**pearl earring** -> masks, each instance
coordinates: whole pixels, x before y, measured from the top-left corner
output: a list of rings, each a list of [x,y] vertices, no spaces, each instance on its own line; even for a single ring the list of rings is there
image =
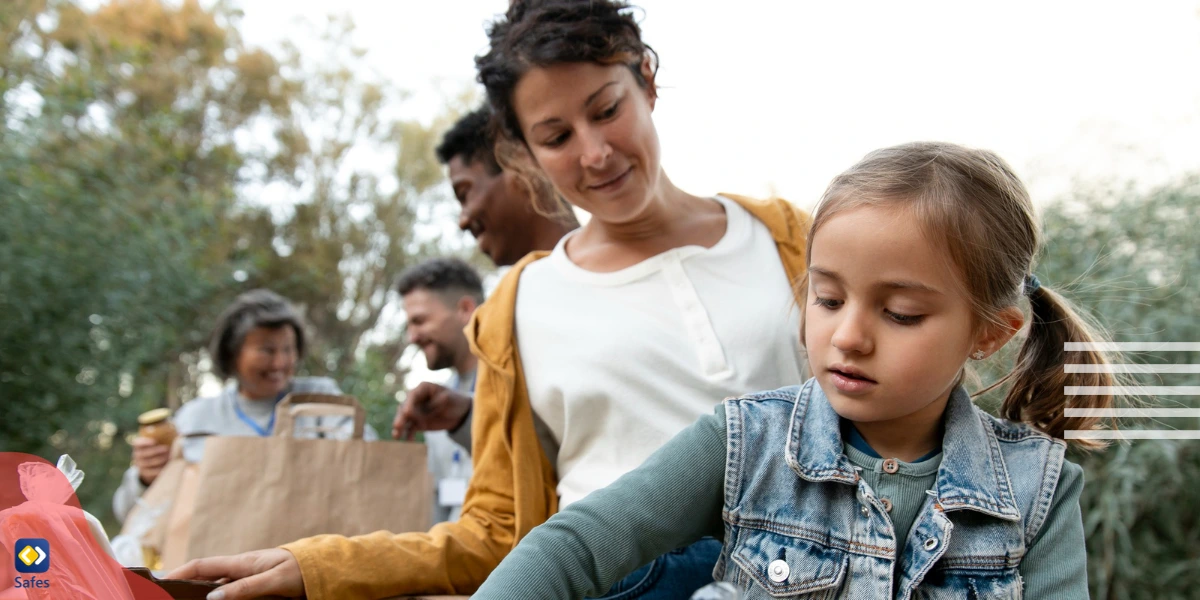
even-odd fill
[[[984,351],[980,349],[975,351],[970,357],[978,361],[984,359],[985,355]]]

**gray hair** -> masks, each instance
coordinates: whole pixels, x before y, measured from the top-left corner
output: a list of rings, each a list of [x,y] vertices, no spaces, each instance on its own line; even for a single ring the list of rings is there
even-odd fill
[[[236,375],[236,361],[248,333],[257,327],[276,328],[290,325],[295,333],[298,358],[302,359],[305,351],[305,337],[303,323],[299,313],[287,299],[267,289],[256,289],[241,294],[219,315],[210,340],[209,349],[217,375],[225,379]]]

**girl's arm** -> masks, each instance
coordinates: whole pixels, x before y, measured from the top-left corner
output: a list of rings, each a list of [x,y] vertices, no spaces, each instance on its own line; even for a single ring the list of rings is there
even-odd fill
[[[506,600],[513,598],[556,600],[600,596],[624,576],[666,552],[691,543],[707,535],[721,537],[726,453],[725,407],[719,404],[714,411],[677,435],[639,467],[608,486],[575,503],[534,530],[507,557],[472,598]]]
[[[1051,507],[1041,530],[1034,539],[1018,569],[1024,582],[1024,598],[1049,598],[1069,600],[1078,599],[1085,600],[1089,598],[1087,579],[1086,550],[1080,504],[1080,497],[1083,486],[1083,471],[1081,467],[1065,460]]]

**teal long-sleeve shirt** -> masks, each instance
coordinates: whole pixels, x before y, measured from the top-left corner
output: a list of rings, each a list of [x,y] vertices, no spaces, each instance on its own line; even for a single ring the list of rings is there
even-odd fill
[[[570,506],[534,530],[509,554],[472,598],[476,600],[547,599],[599,597],[624,576],[662,554],[707,536],[723,538],[722,508],[725,482],[726,434],[724,406],[719,404],[712,415],[707,415],[675,437],[637,469]],[[1019,566],[1026,598],[1087,599],[1086,557],[1079,497],[1083,486],[1082,468],[1066,461],[1047,520]],[[927,477],[898,478],[897,483],[929,487]],[[925,490],[899,490],[896,497],[921,497]],[[895,523],[897,534],[906,536],[912,521]]]

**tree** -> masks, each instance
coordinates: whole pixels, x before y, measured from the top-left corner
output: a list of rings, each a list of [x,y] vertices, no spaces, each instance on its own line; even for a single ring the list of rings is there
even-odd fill
[[[335,69],[305,64],[293,48],[277,55],[245,45],[238,34],[238,10],[221,0],[204,9],[197,1],[114,0],[88,12],[69,0],[18,0],[0,4],[0,110],[5,120],[0,139],[0,313],[0,393],[7,411],[0,423],[0,448],[54,457],[70,452],[89,475],[79,495],[86,508],[102,518],[130,452],[121,440],[133,430],[138,412],[194,396],[204,364],[202,349],[212,320],[234,295],[252,286],[272,287],[302,304],[316,334],[309,366],[321,374],[350,378],[358,390],[370,392],[377,427],[393,391],[366,380],[386,373],[394,362],[397,332],[382,332],[375,346],[362,343],[364,333],[377,325],[391,272],[438,243],[418,240],[412,231],[425,220],[416,205],[437,206],[441,196],[431,187],[441,175],[431,156],[431,127],[382,116],[399,97],[358,69],[362,55],[349,47],[350,25],[336,20],[322,46],[346,60]],[[364,143],[388,157],[381,174],[353,166]],[[280,188],[292,207],[259,202],[258,193]]]
[[[299,200],[275,219],[260,212],[254,225],[243,229],[242,245],[272,250],[258,253],[244,287],[268,286],[302,305],[315,334],[310,364],[336,375],[371,411],[376,428],[389,428],[402,377],[368,383],[354,373],[393,374],[406,344],[401,330],[382,321],[387,306],[399,299],[390,291],[398,273],[432,254],[461,252],[451,241],[417,234],[422,214],[446,205],[446,191],[432,187],[442,182],[442,169],[433,152],[441,131],[456,114],[449,111],[430,126],[388,117],[389,110],[400,103],[403,93],[368,73],[360,60],[366,52],[348,42],[354,27],[347,18],[331,18],[309,37],[320,41],[326,52],[305,54],[289,43],[283,50],[285,71],[307,74],[297,83],[290,126],[277,137],[283,150],[273,160],[270,171],[292,191],[290,200]],[[378,165],[387,162],[393,167],[381,170]],[[375,338],[364,343],[364,337],[373,332]]]
[[[270,70],[251,72],[238,65],[254,52],[241,51],[216,18],[190,1],[173,10],[151,2],[114,2],[88,14],[70,3],[26,1],[4,5],[1,30],[5,34],[2,111],[7,121],[0,140],[0,256],[0,310],[9,315],[0,326],[0,393],[12,408],[0,426],[3,447],[47,456],[71,452],[92,476],[80,499],[98,515],[129,455],[110,452],[124,422],[167,396],[167,374],[181,349],[196,345],[202,335],[188,324],[200,321],[220,289],[227,225],[223,217],[232,209],[238,173],[246,158],[233,147],[232,134],[263,107],[280,101],[266,85],[229,86],[222,93],[201,84],[211,77],[245,82],[272,77]]]

